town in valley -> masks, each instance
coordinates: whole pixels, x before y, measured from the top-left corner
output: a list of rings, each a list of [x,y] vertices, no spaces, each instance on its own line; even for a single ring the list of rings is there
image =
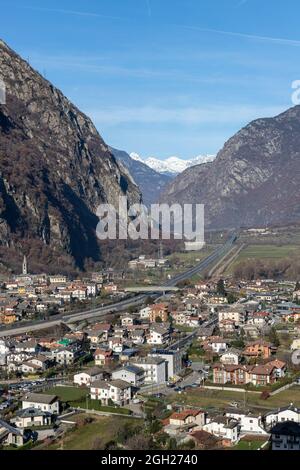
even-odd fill
[[[30,259],[24,257],[20,273],[4,279],[1,287],[0,334],[0,438],[2,448],[72,449],[80,447],[86,449],[200,449],[279,450],[299,448],[300,398],[300,284],[296,280],[257,278],[249,280],[237,278],[221,270],[233,263],[241,248],[239,241],[237,245],[203,272],[172,284],[169,279],[181,279],[173,259],[180,254],[164,257],[161,248],[158,259],[145,256],[129,263],[124,271],[109,269],[91,273],[85,277],[72,279],[65,275],[30,274]],[[188,255],[187,275],[191,268],[191,259],[206,261],[208,252],[182,255],[181,264]],[[145,278],[134,288],[133,277]]]

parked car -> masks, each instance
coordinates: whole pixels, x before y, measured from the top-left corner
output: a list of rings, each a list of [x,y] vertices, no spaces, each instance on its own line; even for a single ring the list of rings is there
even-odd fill
[[[167,386],[169,388],[175,388],[175,384],[171,383],[168,383]]]

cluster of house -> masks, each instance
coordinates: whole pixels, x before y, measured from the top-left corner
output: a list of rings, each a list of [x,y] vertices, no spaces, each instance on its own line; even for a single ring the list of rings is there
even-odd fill
[[[300,450],[300,409],[292,404],[288,406],[270,411],[263,415],[256,414],[246,410],[240,410],[236,408],[230,408],[219,414],[198,409],[186,409],[172,413],[167,419],[163,420],[163,431],[174,438],[180,443],[193,440],[197,448],[204,449],[208,449],[230,447],[235,445],[246,436],[262,440],[262,445],[270,441],[272,450]]]
[[[109,294],[114,294],[119,293],[119,288],[115,279],[122,279],[123,272],[119,276],[113,271],[104,271],[100,273],[94,273],[88,278],[70,280],[66,275],[53,275],[41,274],[37,275],[27,274],[24,268],[24,274],[15,276],[11,279],[6,281],[1,285],[0,296],[0,324],[11,324],[24,319],[34,318],[37,314],[46,313],[52,310],[63,312],[67,309],[70,303],[87,300],[96,297],[102,292]]]
[[[162,385],[179,378],[179,375],[183,368],[183,362],[182,351],[174,351],[166,349],[154,349],[145,356],[139,356],[125,357],[123,363],[118,363],[111,370],[108,368],[104,371],[103,366],[108,363],[103,352],[95,351],[95,366],[87,370],[81,371],[74,375],[74,384],[81,386],[83,385],[89,387],[91,399],[98,400],[104,405],[111,403],[120,406],[124,406],[129,403],[132,398],[142,386]]]
[[[160,302],[147,305],[134,313],[120,313],[112,323],[105,321],[79,327],[71,332],[53,337],[36,337],[24,335],[11,339],[0,339],[0,369],[8,374],[39,376],[52,367],[54,372],[72,365],[73,384],[88,387],[90,399],[99,401],[103,405],[127,406],[141,387],[151,392],[155,385],[166,385],[179,382],[182,378],[182,372],[187,363],[185,347],[191,343],[180,343],[190,335],[202,349],[211,371],[210,377],[215,386],[229,384],[263,387],[281,380],[287,374],[287,364],[277,352],[277,347],[264,339],[272,324],[285,322],[294,323],[291,351],[300,349],[300,331],[297,322],[299,312],[297,292],[293,283],[289,288],[273,281],[226,284],[226,290],[240,298],[232,303],[228,302],[228,295],[217,294],[216,283],[200,281],[192,288],[184,288],[167,302]],[[246,434],[259,435],[267,439],[270,433],[275,447],[289,445],[297,446],[300,436],[287,440],[280,436],[295,424],[300,425],[299,410],[291,406],[260,416],[234,409],[216,415],[199,410],[176,411],[163,423],[165,432],[182,440],[193,439],[200,448],[234,445]],[[49,310],[49,299],[60,306],[74,298],[79,300],[98,295],[101,288],[110,293],[116,292],[117,287],[108,271],[105,276],[96,274],[89,280],[69,281],[63,276],[31,276],[24,274],[5,284],[1,295],[26,300],[37,309],[41,302]],[[25,430],[31,426],[51,425],[59,413],[58,397],[41,394],[31,394],[23,399],[22,406],[9,423],[0,419],[0,442],[19,445],[28,439]],[[94,366],[89,368],[82,367],[85,356],[94,359]],[[242,339],[243,347],[232,347],[233,340]],[[280,426],[284,427],[273,436],[271,428]],[[0,315],[8,313],[0,307]],[[72,296],[67,300],[66,292]]]
[[[155,304],[142,308],[139,313],[135,314],[126,313],[121,315],[119,323],[116,325],[100,323],[93,325],[91,329],[87,331],[92,346],[96,347],[100,345],[104,346],[116,354],[120,354],[125,350],[132,347],[140,346],[144,344],[163,346],[168,344],[171,339],[172,329],[169,320],[168,303],[162,303],[160,304]]]
[[[57,339],[49,337],[43,338],[36,338],[25,335],[12,339],[0,339],[0,369],[8,374],[34,375],[43,373],[49,368],[57,366],[67,366],[73,364],[77,360],[84,355],[83,344],[84,337],[84,332],[76,332],[72,333],[68,333]]]
[[[21,398],[21,408],[15,414],[13,418],[8,422],[4,420],[0,419],[0,446],[6,446],[11,445],[21,447],[32,438],[32,430],[44,427],[51,427],[58,420],[60,409],[60,404],[57,396],[38,393],[31,393]]]
[[[272,384],[283,378],[287,371],[287,362],[272,357],[276,352],[276,348],[270,343],[264,340],[258,340],[247,343],[244,349],[240,350],[230,346],[230,341],[219,336],[208,336],[203,339],[203,332],[200,332],[200,343],[206,353],[210,353],[211,357],[218,358],[220,362],[214,362],[212,365],[213,377],[212,375],[213,383],[223,385],[229,383],[236,385],[242,385],[251,384],[255,386],[264,386]],[[259,361],[260,363],[253,364],[252,361]]]
[[[150,258],[145,255],[141,255],[136,259],[132,260],[128,262],[128,265],[129,269],[134,270],[140,269],[143,270],[156,268],[165,267],[169,265],[169,264],[168,260],[162,257],[157,258],[159,259],[151,258]]]
[[[79,300],[81,301],[97,295],[101,289],[101,285],[91,281],[70,281],[64,276],[30,275],[22,275],[4,283],[0,295],[0,323],[5,324],[11,324],[17,321],[28,318],[33,318],[39,313],[49,311],[51,308],[64,310],[63,307],[70,302]]]

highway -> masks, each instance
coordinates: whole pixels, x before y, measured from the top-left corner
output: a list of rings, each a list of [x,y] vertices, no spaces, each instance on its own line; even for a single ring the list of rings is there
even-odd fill
[[[0,337],[11,336],[26,333],[30,331],[35,331],[56,326],[62,323],[68,324],[80,321],[96,318],[100,318],[108,314],[123,311],[127,308],[142,305],[148,295],[143,294],[102,307],[67,315],[64,314],[56,315],[54,320],[48,321],[42,320],[38,321],[26,322],[26,324],[13,326],[9,328],[0,328]],[[206,268],[216,261],[231,249],[237,238],[237,234],[232,234],[225,243],[225,244],[218,248],[210,255],[195,266],[183,273],[177,275],[164,284],[167,287],[176,286],[178,282],[181,282],[188,279],[201,272],[205,271]]]

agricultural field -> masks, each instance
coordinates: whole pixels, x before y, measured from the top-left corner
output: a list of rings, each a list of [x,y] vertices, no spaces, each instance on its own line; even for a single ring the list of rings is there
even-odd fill
[[[293,403],[297,406],[300,406],[300,386],[294,386],[294,387],[270,397],[266,400],[261,399],[260,394],[249,391],[245,393],[226,390],[221,391],[217,390],[203,390],[197,389],[170,396],[169,398],[170,402],[205,408],[218,408],[223,409],[228,407],[232,402],[236,402],[240,407],[246,405],[247,408],[254,409],[261,409],[266,411],[270,409],[290,405],[288,404]]]
[[[193,252],[181,252],[175,253],[167,257],[171,265],[170,272],[175,272],[173,273],[180,272],[183,268],[183,270],[192,267],[203,260],[205,258],[210,255],[213,251],[217,249],[218,245],[205,245],[201,251]]]
[[[75,429],[70,431],[59,441],[49,445],[47,445],[47,450],[56,450],[60,449],[67,450],[82,450],[105,449],[108,443],[116,439],[117,434],[126,426],[133,427],[140,426],[142,422],[141,420],[118,417],[105,417],[93,415],[87,415],[81,414],[74,418],[77,420],[77,425]],[[92,422],[82,425],[80,424],[84,418],[92,418]],[[36,449],[41,449],[44,447],[39,445]]]
[[[85,387],[75,387],[59,386],[57,387],[53,387],[45,391],[45,394],[52,395],[57,395],[62,402],[73,402],[77,401],[77,402],[82,400],[86,397],[89,392],[89,389]]]
[[[283,246],[267,244],[256,245],[255,244],[246,246],[240,253],[233,263],[229,265],[226,274],[231,274],[236,266],[240,263],[244,261],[254,260],[269,261],[277,261],[300,253],[300,246],[295,244],[291,245],[281,245]]]

